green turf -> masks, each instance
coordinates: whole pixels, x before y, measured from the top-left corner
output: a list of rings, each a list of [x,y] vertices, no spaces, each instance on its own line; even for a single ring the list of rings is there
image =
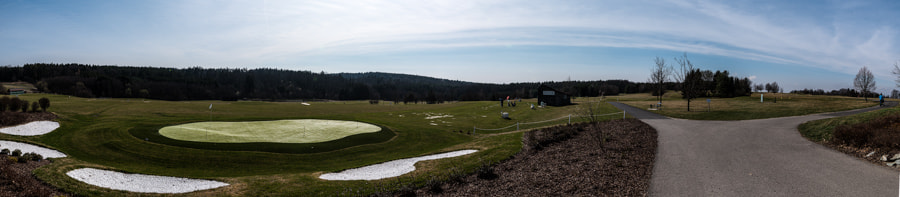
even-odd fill
[[[315,102],[308,106],[293,102],[162,101],[137,99],[90,99],[48,94],[27,94],[20,96],[27,100],[36,100],[41,97],[49,97],[52,103],[48,111],[58,114],[61,127],[52,133],[40,136],[24,136],[0,135],[0,139],[22,141],[57,149],[70,155],[34,172],[37,176],[48,183],[80,195],[122,196],[124,193],[87,185],[65,177],[66,171],[81,167],[92,167],[135,173],[221,180],[231,184],[235,187],[190,194],[197,196],[233,195],[237,196],[278,195],[339,194],[351,189],[365,195],[386,188],[396,188],[399,182],[421,184],[433,176],[440,178],[454,172],[471,172],[484,162],[495,162],[505,159],[519,151],[521,144],[521,133],[498,134],[516,130],[479,131],[472,135],[466,134],[474,128],[501,128],[521,122],[534,122],[565,117],[576,112],[580,105],[529,109],[527,103],[535,103],[534,99],[522,101],[517,108],[500,107],[498,102],[454,102],[442,104],[393,104],[385,102],[374,106],[365,101]],[[380,126],[382,131],[353,135],[338,140],[316,143],[210,143],[176,140],[159,135],[159,129],[167,126],[207,121],[211,120],[225,122],[262,121],[294,119],[321,119],[358,121]],[[481,151],[462,157],[420,162],[415,172],[404,176],[377,181],[324,181],[316,178],[318,173],[339,171],[393,160],[464,149],[476,149]],[[568,118],[554,121],[520,126],[524,129],[567,123]],[[610,105],[603,103],[600,112],[610,113],[619,111]],[[509,112],[511,119],[501,119],[500,111]],[[604,118],[623,118],[619,115]],[[573,122],[583,121],[574,117]]]
[[[377,132],[382,129],[375,125],[353,121],[310,119],[300,119],[298,120],[256,121],[244,122],[198,122],[164,127],[158,131],[163,136],[178,140],[201,142],[230,143],[272,142],[277,143],[310,143],[325,142],[340,139],[351,135]]]

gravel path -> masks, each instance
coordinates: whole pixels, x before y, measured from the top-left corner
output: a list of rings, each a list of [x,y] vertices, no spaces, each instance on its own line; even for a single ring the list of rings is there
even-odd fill
[[[30,136],[42,135],[48,133],[49,133],[56,129],[60,127],[59,123],[51,121],[36,121],[25,124],[11,127],[9,127],[0,129],[0,133],[11,134],[9,135]]]
[[[834,113],[754,120],[732,121],[702,121],[661,118],[651,115],[646,117],[641,115],[642,110],[619,103],[611,103],[616,107],[625,110],[658,130],[659,143],[651,180],[650,196],[897,196],[898,174],[893,170],[863,161],[809,141],[802,137],[796,129],[799,124],[813,120],[841,116],[878,109],[878,107]]]
[[[0,149],[8,149],[11,151],[17,149],[21,150],[23,154],[26,153],[33,152],[39,154],[45,158],[59,158],[66,157],[66,155],[59,151],[30,144],[17,142],[0,140]]]
[[[119,172],[89,168],[82,168],[66,172],[68,176],[83,182],[100,187],[133,192],[150,193],[184,193],[221,187],[230,185],[229,184],[217,181],[183,178],[151,175],[135,174],[128,174]]]
[[[399,176],[416,170],[414,164],[420,161],[431,160],[465,155],[477,152],[477,150],[461,150],[452,152],[438,154],[411,158],[396,160],[383,163],[345,170],[338,173],[328,173],[322,174],[319,178],[327,180],[375,180]]]

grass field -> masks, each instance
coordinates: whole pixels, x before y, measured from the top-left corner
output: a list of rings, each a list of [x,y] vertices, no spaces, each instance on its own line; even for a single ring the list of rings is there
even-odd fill
[[[248,122],[198,122],[164,127],[158,131],[162,135],[174,139],[188,141],[203,142],[226,143],[271,142],[280,143],[310,143],[325,142],[340,139],[348,136],[365,133],[375,133],[382,129],[375,125],[353,121],[324,120],[316,119],[302,119],[297,120],[254,121]]]
[[[819,142],[831,140],[835,127],[843,125],[852,125],[869,121],[879,117],[900,114],[900,107],[892,107],[879,110],[862,113],[848,116],[825,119],[811,121],[802,124],[797,128],[803,136],[810,140]]]
[[[691,103],[691,112],[687,111],[687,101],[680,98],[680,92],[669,92],[664,95],[663,106],[660,110],[651,110],[651,112],[671,117],[686,119],[705,120],[736,120],[759,119],[802,115],[849,110],[874,106],[878,104],[875,100],[870,98],[868,103],[861,98],[838,96],[819,96],[781,93],[773,94],[765,93],[764,102],[760,103],[760,93],[754,93],[750,96],[730,98],[706,98],[694,99]],[[607,100],[613,101],[618,100],[623,103],[642,109],[648,109],[653,104],[657,103],[656,98],[647,94],[630,94],[626,95],[607,97]]]
[[[57,149],[69,155],[35,171],[38,177],[53,185],[81,195],[94,196],[119,196],[132,194],[85,185],[66,176],[65,172],[76,168],[89,167],[135,173],[220,180],[230,183],[230,187],[188,194],[193,195],[227,195],[250,196],[276,195],[291,196],[337,194],[350,192],[366,194],[412,184],[422,185],[433,177],[439,179],[453,173],[471,172],[484,163],[501,161],[518,152],[521,147],[521,132],[509,132],[515,129],[467,133],[474,128],[501,128],[521,122],[533,122],[559,118],[573,114],[580,105],[529,109],[527,104],[536,100],[526,100],[516,108],[501,107],[498,102],[465,102],[429,105],[422,104],[398,105],[386,104],[372,105],[364,101],[332,102],[313,102],[308,106],[297,103],[200,101],[182,101],[176,102],[135,99],[86,99],[59,95],[27,94],[20,96],[27,100],[36,100],[41,97],[47,97],[52,101],[49,110],[60,116],[61,127],[50,134],[29,137],[6,135],[0,135],[0,139],[26,142]],[[224,143],[196,143],[168,141],[156,131],[163,127],[211,120],[227,122],[284,120],[287,119],[320,119],[357,121],[377,125],[384,129],[380,132],[355,135],[332,142],[316,143],[239,143],[234,146]],[[477,153],[460,157],[420,162],[415,172],[395,178],[373,181],[326,181],[316,178],[319,174],[394,160],[463,149],[478,149]],[[520,127],[526,129],[566,123],[567,119],[529,125]],[[604,113],[618,112],[612,105],[602,103],[599,110]],[[500,111],[510,113],[511,119],[500,119]],[[622,118],[621,114],[604,118]],[[211,113],[208,108],[210,104],[214,105]],[[573,122],[582,121],[573,117]]]

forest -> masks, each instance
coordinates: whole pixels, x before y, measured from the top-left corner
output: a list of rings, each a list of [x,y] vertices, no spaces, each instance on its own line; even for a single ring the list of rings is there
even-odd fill
[[[40,92],[70,95],[81,97],[122,98],[142,98],[168,100],[262,100],[273,101],[306,100],[384,100],[398,102],[411,99],[415,102],[421,101],[429,103],[444,101],[496,100],[500,98],[534,98],[537,93],[537,87],[541,84],[545,84],[578,97],[608,95],[627,93],[649,92],[648,83],[637,83],[626,80],[614,80],[543,82],[496,84],[467,82],[412,75],[374,72],[362,73],[331,73],[264,68],[251,69],[223,68],[177,68],[114,66],[100,65],[35,63],[18,66],[8,66],[0,67],[0,81],[8,82],[21,81],[32,83]]]

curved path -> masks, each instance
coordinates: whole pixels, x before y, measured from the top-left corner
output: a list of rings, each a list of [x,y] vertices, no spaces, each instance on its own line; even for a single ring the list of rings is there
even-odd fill
[[[796,128],[802,123],[813,120],[847,115],[879,109],[875,107],[834,113],[755,120],[731,121],[704,121],[672,119],[623,104],[611,102],[611,104],[650,125],[658,131],[658,149],[651,180],[650,196],[898,196],[898,172],[894,170],[852,157],[807,140],[800,135]]]

